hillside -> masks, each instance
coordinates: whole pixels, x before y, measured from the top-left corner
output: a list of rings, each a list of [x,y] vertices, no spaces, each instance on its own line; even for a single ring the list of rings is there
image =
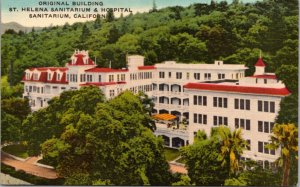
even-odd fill
[[[116,19],[111,15],[105,20],[97,20],[90,22],[46,28],[40,31],[31,32],[26,34],[2,34],[2,62],[1,66],[3,75],[8,73],[10,61],[14,62],[14,74],[13,79],[15,83],[20,82],[24,69],[29,67],[52,66],[64,66],[72,53],[76,48],[89,50],[91,58],[97,58],[98,65],[107,67],[110,60],[114,68],[125,67],[125,54],[139,54],[145,56],[145,61],[148,65],[168,60],[175,60],[186,63],[212,63],[216,59],[222,59],[227,63],[242,63],[251,67],[247,74],[253,73],[253,65],[256,61],[260,50],[263,52],[264,60],[268,65],[269,70],[275,71],[284,65],[298,66],[298,4],[297,0],[289,1],[275,1],[268,0],[251,4],[228,4],[224,2],[209,4],[195,4],[188,7],[170,7],[148,13],[140,13]]]
[[[6,30],[11,29],[12,29],[17,32],[20,31],[26,32],[30,32],[32,31],[32,27],[26,27],[21,25],[21,24],[14,22],[11,22],[7,23],[1,23],[0,35],[1,34],[3,34]],[[33,29],[37,30],[41,30],[43,28],[41,27],[36,27]]]

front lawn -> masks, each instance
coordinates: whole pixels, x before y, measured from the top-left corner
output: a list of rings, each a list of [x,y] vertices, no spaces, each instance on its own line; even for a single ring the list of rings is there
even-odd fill
[[[164,148],[164,153],[166,157],[167,161],[171,161],[175,159],[180,156],[180,154],[179,150],[175,149],[168,148]]]
[[[12,144],[14,145],[9,145],[2,148],[3,151],[12,155],[22,158],[24,158],[24,159],[28,157],[27,148],[27,146],[23,144]]]

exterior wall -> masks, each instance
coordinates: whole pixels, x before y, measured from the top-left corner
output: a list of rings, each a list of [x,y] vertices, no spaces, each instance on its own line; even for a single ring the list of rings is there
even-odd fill
[[[204,130],[209,136],[210,134],[211,128],[215,127],[214,122],[213,116],[220,116],[228,118],[228,127],[232,130],[236,129],[235,124],[235,119],[250,119],[250,130],[243,129],[242,131],[244,140],[251,140],[251,151],[245,151],[243,156],[255,160],[260,160],[264,161],[267,160],[272,162],[276,160],[281,152],[277,151],[275,155],[267,154],[258,152],[258,141],[265,142],[269,142],[269,137],[271,133],[259,132],[258,129],[258,121],[269,122],[274,122],[280,108],[280,103],[281,97],[276,97],[261,95],[255,95],[243,94],[231,93],[217,92],[197,90],[189,90],[188,93],[189,93],[190,105],[189,109],[190,111],[190,120],[189,131],[196,132],[199,130]],[[275,112],[264,112],[258,111],[258,100],[265,101],[269,101],[275,102]],[[246,99],[250,100],[250,110],[235,109],[235,103],[234,99]],[[227,108],[221,107],[213,107],[213,97],[219,97],[228,99],[227,104]],[[194,105],[193,100],[194,95],[197,96],[207,96],[207,106],[198,105]],[[199,124],[194,122],[194,113],[207,115],[207,124]],[[192,137],[190,140],[191,144],[193,141]]]

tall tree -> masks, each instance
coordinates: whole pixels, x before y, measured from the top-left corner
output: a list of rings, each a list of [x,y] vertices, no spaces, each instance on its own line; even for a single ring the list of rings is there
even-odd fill
[[[236,173],[239,169],[239,160],[244,150],[246,150],[247,143],[242,137],[242,133],[241,129],[237,129],[232,132],[231,132],[229,128],[225,126],[220,126],[220,127],[213,129],[211,135],[214,140],[219,142],[221,146],[220,147],[220,158],[222,161],[222,166],[226,165],[228,162],[230,167],[230,171],[229,171],[231,175],[235,175]]]
[[[107,22],[111,22],[115,20],[115,18],[114,13],[112,8],[108,10],[106,16],[106,20]]]
[[[293,124],[276,124],[273,129],[273,133],[271,136],[271,142],[268,146],[269,149],[275,150],[280,148],[281,150],[281,156],[278,160],[279,165],[282,166],[283,170],[282,182],[281,186],[290,186],[289,181],[291,165],[291,160],[294,159],[298,159],[298,128]]]

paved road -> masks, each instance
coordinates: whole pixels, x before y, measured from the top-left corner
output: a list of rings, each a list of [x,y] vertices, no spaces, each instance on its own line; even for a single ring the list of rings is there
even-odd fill
[[[22,170],[30,174],[45,178],[52,179],[58,178],[55,170],[35,165],[34,164],[38,159],[38,157],[31,157],[25,161],[20,161],[13,158],[6,154],[3,154],[1,151],[1,162],[3,162],[5,164],[13,167],[17,169],[15,170]],[[174,173],[179,172],[177,173],[187,174],[187,171],[185,167],[183,166],[177,165],[173,163],[169,163],[170,169],[171,172]]]
[[[7,165],[14,167],[17,170],[22,170],[26,172],[27,173],[41,177],[51,179],[59,178],[57,176],[57,174],[54,169],[51,169],[35,165],[33,164],[39,159],[36,157],[32,157],[25,161],[24,162],[22,161],[17,160],[1,152],[1,162],[2,162]]]

